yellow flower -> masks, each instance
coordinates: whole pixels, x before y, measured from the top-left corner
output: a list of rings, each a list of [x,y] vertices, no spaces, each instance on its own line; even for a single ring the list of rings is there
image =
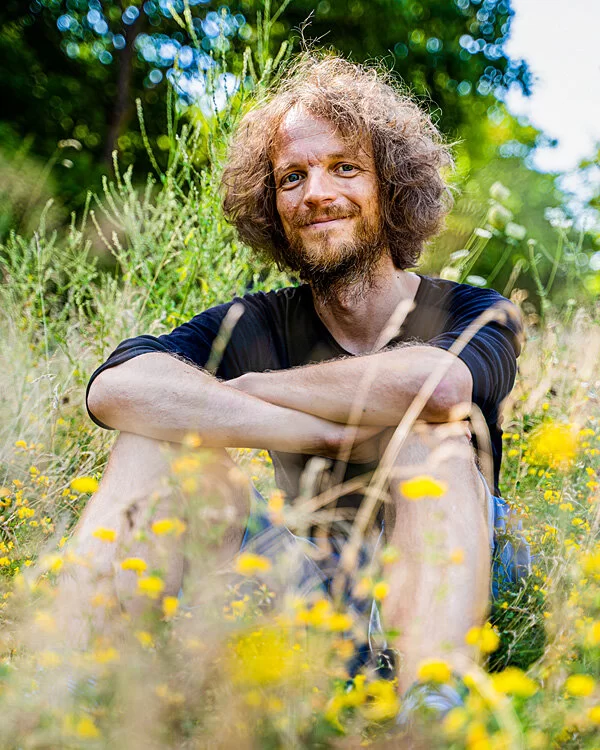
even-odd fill
[[[115,542],[117,534],[115,530],[103,527],[99,527],[94,531],[92,535],[96,538],[104,542],[110,543]]]
[[[85,476],[73,479],[70,484],[72,490],[79,493],[92,493],[96,492],[99,486],[97,480],[92,477]]]
[[[198,455],[183,455],[173,460],[171,467],[174,473],[179,474],[189,474],[199,471],[202,465],[202,458]]]
[[[499,692],[526,698],[532,696],[537,692],[538,688],[537,684],[520,669],[513,667],[507,667],[506,669],[491,676],[495,689]]]
[[[153,637],[149,632],[145,631],[136,631],[135,636],[143,648],[149,648],[153,647],[154,643]]]
[[[166,619],[172,618],[177,612],[179,604],[178,598],[173,596],[165,596],[162,601],[162,606],[163,614]]]
[[[146,561],[141,558],[137,557],[129,557],[121,562],[121,569],[129,571],[133,571],[139,575],[143,574],[147,570],[147,565]]]
[[[146,596],[151,599],[157,599],[164,589],[165,584],[161,578],[152,574],[151,576],[142,577],[138,579],[138,593]]]
[[[270,495],[268,502],[268,511],[271,522],[275,525],[280,525],[284,523],[283,512],[285,501],[284,495],[281,491],[277,490]]]
[[[492,653],[498,648],[500,641],[498,634],[490,623],[486,623],[482,628],[474,627],[469,630],[465,637],[465,642],[469,645],[477,646],[482,653]]]
[[[107,647],[105,648],[99,648],[94,650],[91,654],[91,660],[98,664],[106,664],[119,661],[120,655],[117,649],[113,647]]]
[[[591,625],[587,634],[586,639],[586,645],[591,646],[598,645],[600,642],[600,621],[594,621]]]
[[[417,673],[418,679],[422,682],[446,683],[450,681],[451,677],[451,669],[447,662],[442,660],[431,659],[420,662]]]
[[[600,552],[595,552],[583,556],[582,561],[582,567],[585,574],[588,575],[596,574],[600,573]]]
[[[340,722],[339,717],[340,712],[345,708],[347,704],[343,695],[336,695],[330,699],[323,714],[326,721],[328,722],[336,729],[340,732],[344,733],[344,728]]]
[[[64,559],[62,555],[56,554],[51,554],[43,557],[41,561],[41,565],[48,570],[56,574],[59,573],[62,568],[64,563]]]
[[[396,562],[400,559],[400,554],[399,550],[395,547],[390,545],[385,547],[382,551],[380,558],[382,564],[387,565],[392,564]]]
[[[298,611],[296,617],[297,624],[309,625],[315,627],[326,626],[332,615],[332,603],[327,599],[320,599],[314,603],[310,609],[304,609],[302,606]]]
[[[595,679],[589,675],[583,674],[577,674],[569,676],[565,683],[565,690],[569,695],[577,697],[587,697],[593,693],[595,686]]]
[[[408,480],[401,482],[399,486],[399,490],[406,499],[412,501],[416,501],[425,498],[440,498],[447,492],[447,483],[433,479],[433,477],[425,475],[419,475]]]
[[[587,714],[589,719],[594,723],[600,725],[600,705],[590,707]]]
[[[466,710],[462,707],[457,707],[450,710],[443,720],[443,728],[446,733],[450,735],[457,735],[464,727],[468,720],[468,715]]]
[[[26,441],[22,440],[17,440],[14,445],[15,445],[15,447],[23,449],[27,449],[27,445]]]
[[[263,556],[250,553],[241,553],[237,558],[235,562],[235,571],[244,576],[252,576],[258,573],[270,571],[271,563],[269,559]]]
[[[531,456],[534,463],[543,464],[556,468],[567,465],[575,458],[578,446],[577,435],[572,425],[548,422],[542,425],[533,432],[531,436],[530,446]]]
[[[473,721],[469,726],[466,739],[466,746],[467,750],[491,750],[493,746],[490,741],[490,737],[484,724],[480,721]]]
[[[384,581],[380,581],[373,586],[372,594],[375,600],[381,601],[387,597],[389,593],[389,584]]]
[[[386,680],[378,680],[371,683],[366,686],[366,700],[360,707],[360,711],[364,718],[369,721],[378,722],[384,721],[395,717],[400,707],[395,684]]]
[[[464,559],[465,557],[463,548],[454,548],[450,553],[449,559],[450,563],[456,565],[460,565],[464,563]]]
[[[180,518],[166,518],[154,522],[152,525],[152,532],[157,536],[169,534],[174,534],[179,537],[187,528],[185,523]]]
[[[349,614],[339,613],[333,613],[327,622],[328,629],[334,632],[343,632],[349,630],[352,626],[353,622],[352,618]]]
[[[254,687],[279,683],[284,680],[289,680],[302,675],[302,664],[305,658],[301,651],[293,648],[290,644],[287,634],[276,628],[266,628],[237,636],[231,643],[228,651],[229,659],[228,667],[234,683]]]
[[[183,445],[188,448],[192,449],[196,449],[200,447],[202,443],[202,438],[196,433],[188,433],[185,437],[183,441]]]
[[[92,719],[88,717],[83,717],[75,724],[75,732],[80,738],[87,739],[94,739],[100,737],[100,732]]]

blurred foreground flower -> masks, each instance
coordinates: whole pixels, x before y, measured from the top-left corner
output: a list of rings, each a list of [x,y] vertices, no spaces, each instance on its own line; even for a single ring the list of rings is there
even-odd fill
[[[482,628],[474,627],[469,630],[465,637],[465,642],[469,645],[476,646],[483,653],[492,653],[498,648],[500,641],[499,636],[490,623],[486,623]]]
[[[179,536],[186,530],[186,525],[180,518],[164,518],[153,523],[151,528],[153,533],[158,536],[172,534]]]
[[[503,671],[492,675],[491,678],[495,689],[499,692],[525,698],[532,696],[537,692],[538,688],[537,684],[520,669],[515,667],[508,667]]]
[[[163,598],[162,604],[163,616],[167,619],[174,617],[177,612],[179,604],[179,598],[172,596],[167,596]]]
[[[104,542],[110,543],[115,542],[117,536],[117,532],[113,529],[99,527],[93,532],[92,536]]]
[[[157,599],[164,589],[165,584],[161,578],[157,576],[152,575],[144,577],[138,579],[138,593],[146,596],[151,599]]]
[[[283,630],[276,628],[260,628],[249,633],[240,635],[230,642],[229,657],[229,670],[234,683],[252,686],[263,686],[280,683],[284,680],[289,681],[301,677],[309,668],[300,644],[294,643]]]
[[[565,691],[570,695],[576,697],[586,697],[592,694],[595,688],[595,681],[592,676],[585,674],[577,674],[569,676],[565,683]]]
[[[384,581],[380,581],[373,586],[372,594],[374,599],[378,601],[381,601],[387,597],[389,593],[389,584]]]
[[[451,669],[447,662],[442,660],[431,659],[420,662],[417,672],[418,681],[425,682],[446,683],[450,681],[451,677]]]
[[[100,736],[100,732],[93,720],[89,717],[76,718],[69,714],[65,716],[63,724],[63,730],[65,734],[77,737],[83,739],[96,739]]]
[[[251,576],[263,572],[269,571],[271,567],[271,563],[269,559],[263,556],[250,553],[242,553],[237,558],[235,562],[235,571],[244,576]]]
[[[576,431],[571,424],[545,423],[538,428],[531,434],[530,451],[532,461],[537,464],[549,466],[553,468],[564,467],[571,463],[576,456],[578,445]]]
[[[143,574],[147,569],[147,565],[146,561],[141,558],[135,557],[129,557],[121,562],[121,567],[123,570],[136,572],[139,575]]]
[[[420,500],[424,498],[440,498],[447,492],[447,483],[439,481],[428,475],[420,475],[399,483],[399,489],[402,494],[407,500],[414,501]]]
[[[366,720],[374,722],[380,722],[394,718],[398,712],[400,704],[395,683],[385,680],[378,680],[371,683],[366,686],[366,699],[360,708],[360,712]]]
[[[70,484],[71,489],[76,492],[83,494],[96,492],[98,488],[98,481],[92,477],[84,476],[73,479]]]

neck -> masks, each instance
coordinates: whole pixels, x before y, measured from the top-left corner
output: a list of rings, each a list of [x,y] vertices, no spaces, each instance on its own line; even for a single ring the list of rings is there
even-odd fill
[[[399,270],[394,267],[390,257],[386,256],[375,273],[371,284],[366,289],[361,285],[350,286],[334,293],[331,297],[324,301],[313,292],[315,310],[332,335],[341,346],[352,354],[366,354],[384,346],[396,335],[403,320],[410,310],[421,279],[414,273]],[[393,328],[386,330],[392,319],[394,323]],[[400,318],[391,317],[397,312]]]

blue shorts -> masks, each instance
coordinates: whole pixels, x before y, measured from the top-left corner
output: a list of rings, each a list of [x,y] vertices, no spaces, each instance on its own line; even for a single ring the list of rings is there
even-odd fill
[[[329,538],[329,554],[319,556],[320,550],[314,538],[295,536],[285,525],[273,525],[268,517],[267,503],[257,490],[253,488],[252,508],[242,542],[241,548],[277,561],[276,570],[283,588],[303,598],[316,594],[329,595],[343,545],[348,536],[333,536]],[[517,583],[531,572],[531,556],[530,547],[523,534],[521,522],[504,499],[492,495],[482,474],[486,495],[488,512],[489,540],[492,558],[490,596],[493,601],[498,598],[503,589]],[[350,613],[359,616],[368,616],[368,638],[370,646],[375,640],[380,648],[386,648],[378,605],[374,600],[360,600],[353,596],[351,582],[347,582],[344,591],[344,603]],[[361,548],[359,555],[359,568],[374,560],[384,541],[383,521],[374,537]]]

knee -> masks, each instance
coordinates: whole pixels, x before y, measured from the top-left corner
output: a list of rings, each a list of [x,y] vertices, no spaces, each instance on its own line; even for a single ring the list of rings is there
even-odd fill
[[[395,467],[407,467],[426,464],[438,466],[445,463],[454,462],[458,465],[472,465],[476,468],[475,454],[471,442],[471,434],[467,422],[455,421],[457,422],[439,423],[417,422],[410,431],[399,450],[394,462]]]

